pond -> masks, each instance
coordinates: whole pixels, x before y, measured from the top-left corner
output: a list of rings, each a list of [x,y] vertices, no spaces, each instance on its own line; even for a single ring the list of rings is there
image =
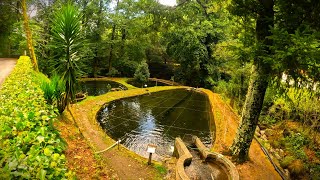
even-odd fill
[[[128,80],[127,83],[136,87],[141,88],[146,84],[147,86],[147,87],[162,86],[170,86],[170,85],[160,82],[154,81],[150,81],[150,79],[147,83],[140,83],[136,81],[132,80]]]
[[[123,85],[119,83],[112,81],[82,81],[81,83],[80,81],[80,86],[83,93],[88,93],[89,96],[96,96],[104,94],[110,91],[111,88],[119,88],[123,90],[127,90],[127,88]],[[108,86],[109,85],[111,86]]]
[[[97,114],[97,120],[109,136],[115,140],[121,139],[124,146],[140,155],[144,157],[148,157],[146,150],[148,144],[153,144],[157,146],[156,154],[152,158],[156,160],[161,160],[166,157],[171,156],[173,152],[174,139],[177,137],[183,137],[190,134],[198,136],[205,144],[210,145],[212,141],[212,138],[210,130],[210,119],[212,116],[209,103],[206,95],[192,90],[179,89],[177,90],[163,91],[126,99],[118,100],[105,105]]]

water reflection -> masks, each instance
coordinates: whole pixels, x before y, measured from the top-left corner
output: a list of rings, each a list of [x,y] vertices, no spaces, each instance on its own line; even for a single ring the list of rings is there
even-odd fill
[[[183,138],[185,135],[190,134],[197,135],[205,144],[211,144],[211,136],[209,126],[209,118],[211,117],[209,104],[205,95],[193,91],[181,90],[173,90],[169,91],[165,91],[116,101],[110,103],[98,113],[98,120],[103,128],[107,131],[105,132],[114,139],[122,139],[125,146],[131,150],[145,157],[148,157],[146,150],[148,144],[154,144],[158,146],[154,157],[156,160],[160,160],[167,156],[172,156],[174,138],[179,136]]]
[[[123,90],[127,90],[127,88],[123,85],[119,83],[112,81],[85,81],[80,83],[81,90],[85,93],[89,93],[87,94],[91,96],[96,96],[107,93],[112,88],[119,88]]]

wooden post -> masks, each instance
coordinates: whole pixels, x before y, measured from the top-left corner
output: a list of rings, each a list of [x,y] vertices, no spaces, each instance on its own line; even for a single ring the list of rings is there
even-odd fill
[[[151,165],[152,153],[149,153],[148,165]]]

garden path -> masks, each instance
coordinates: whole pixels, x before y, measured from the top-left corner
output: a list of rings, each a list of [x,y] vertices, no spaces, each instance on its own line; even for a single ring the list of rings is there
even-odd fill
[[[11,58],[0,58],[0,88],[1,86],[1,85],[4,81],[5,79],[10,73],[13,69],[17,61],[17,59]]]

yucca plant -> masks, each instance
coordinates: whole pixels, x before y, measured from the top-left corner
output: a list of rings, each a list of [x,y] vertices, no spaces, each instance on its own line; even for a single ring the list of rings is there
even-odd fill
[[[55,71],[61,76],[61,80],[65,83],[65,100],[67,105],[75,99],[77,79],[80,71],[77,65],[78,58],[77,54],[81,44],[80,29],[81,31],[80,22],[81,18],[79,10],[72,3],[68,3],[54,13],[54,17],[52,21],[52,25],[51,29],[52,33],[52,42],[51,46],[55,55],[55,59],[54,63]]]

